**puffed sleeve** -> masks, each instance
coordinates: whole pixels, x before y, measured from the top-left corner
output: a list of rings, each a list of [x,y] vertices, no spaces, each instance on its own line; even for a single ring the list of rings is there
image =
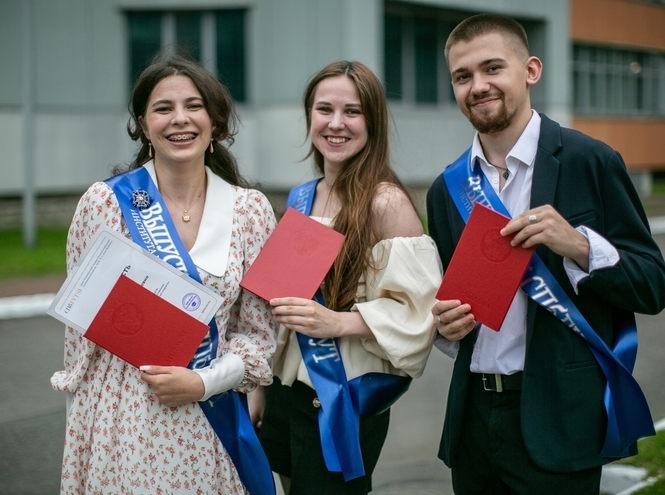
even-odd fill
[[[381,241],[373,247],[372,254],[374,268],[366,278],[362,297],[362,283],[359,289],[359,302],[351,309],[359,312],[377,340],[363,340],[363,347],[369,352],[383,359],[389,360],[393,366],[416,378],[422,374],[435,336],[432,318],[431,309],[435,303],[435,295],[442,278],[442,266],[433,240],[425,234],[419,237],[400,237]]]
[[[106,183],[99,182],[92,185],[80,199],[68,232],[66,251],[67,271],[71,272],[72,268],[79,263],[81,256],[90,241],[103,225],[117,231],[121,231],[121,217],[118,204],[112,191]],[[82,336],[72,328],[66,327],[64,370],[56,372],[51,379],[52,386],[55,390],[75,392],[97,350],[95,344]]]
[[[271,365],[276,346],[276,326],[268,302],[243,289],[231,309],[224,352],[230,352],[239,356],[245,364],[244,378],[236,388],[239,392],[248,393],[258,385],[269,385],[272,381],[272,369]],[[275,227],[276,222],[272,208],[266,197],[258,191],[247,190],[245,200],[236,206],[243,245],[243,275],[247,272]]]

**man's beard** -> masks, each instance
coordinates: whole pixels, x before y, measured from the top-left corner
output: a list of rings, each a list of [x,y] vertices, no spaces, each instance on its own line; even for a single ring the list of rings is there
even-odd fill
[[[505,103],[504,94],[500,95],[501,104],[498,110],[492,114],[485,114],[474,112],[472,105],[476,101],[486,98],[487,94],[477,98],[469,98],[467,101],[467,108],[469,112],[468,118],[473,127],[481,134],[489,134],[499,132],[507,128],[512,122],[513,115],[509,115]]]

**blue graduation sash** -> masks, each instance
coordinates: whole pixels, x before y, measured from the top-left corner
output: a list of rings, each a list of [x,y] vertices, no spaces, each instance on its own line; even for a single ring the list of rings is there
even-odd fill
[[[637,331],[633,313],[619,323],[619,332],[613,349],[609,348],[591,327],[558,283],[539,256],[535,253],[521,283],[521,288],[530,298],[553,314],[567,327],[586,340],[607,380],[604,396],[604,403],[608,419],[605,441],[600,456],[610,458],[620,458],[630,455],[628,448],[640,438],[656,434],[646,399],[632,374],[637,352]],[[443,177],[449,192],[462,218],[466,222],[475,203],[480,203],[506,216],[510,215],[493,188],[489,185],[477,162],[472,170],[471,163],[471,147],[466,152],[443,172]]]
[[[299,345],[304,362],[321,404],[318,416],[318,421],[324,458],[328,470],[332,472],[342,472],[345,482],[365,475],[359,440],[359,414],[374,415],[385,411],[407,390],[412,378],[376,372],[364,374],[348,382],[336,338],[315,339],[296,332]],[[320,179],[316,179],[290,190],[287,205],[308,216],[311,211],[317,184]],[[326,305],[320,289],[315,296],[315,300],[324,306]]]
[[[114,191],[132,238],[139,245],[201,283],[198,271],[181,240],[168,210],[157,187],[144,166],[111,178],[105,181]],[[276,493],[271,469],[250,420],[246,395],[230,390],[198,403],[215,432],[229,454],[238,472],[240,479],[251,495],[272,495]],[[214,317],[209,324],[210,329],[188,366],[191,369],[199,369],[209,365],[216,355],[219,333]]]

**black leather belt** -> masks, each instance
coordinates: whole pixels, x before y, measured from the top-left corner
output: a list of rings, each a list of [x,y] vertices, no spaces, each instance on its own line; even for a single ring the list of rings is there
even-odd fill
[[[522,386],[522,379],[523,371],[518,372],[510,375],[479,373],[478,374],[482,381],[484,391],[501,392],[508,390],[521,390]]]

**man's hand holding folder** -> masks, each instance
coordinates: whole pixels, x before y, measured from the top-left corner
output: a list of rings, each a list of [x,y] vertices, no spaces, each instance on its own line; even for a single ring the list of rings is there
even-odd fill
[[[469,304],[476,321],[482,323],[492,330],[499,331],[535,249],[526,249],[520,246],[510,246],[511,237],[500,235],[501,229],[509,222],[508,218],[480,204],[476,204],[452,257],[436,297],[439,301],[458,300],[463,304]]]

